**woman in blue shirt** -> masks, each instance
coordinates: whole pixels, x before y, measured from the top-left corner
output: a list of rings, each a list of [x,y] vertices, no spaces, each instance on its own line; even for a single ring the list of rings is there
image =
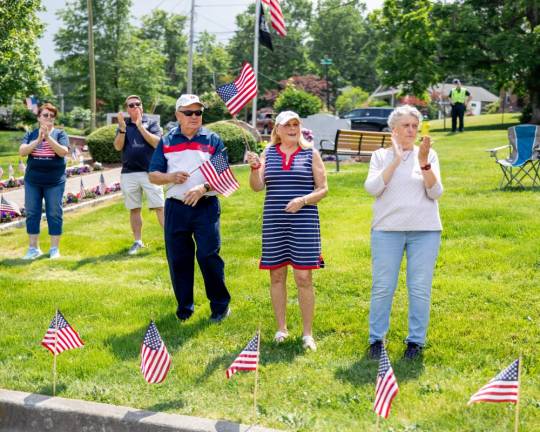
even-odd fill
[[[51,240],[49,255],[51,259],[60,258],[59,243],[62,232],[63,217],[62,200],[65,186],[66,176],[65,172],[66,166],[65,156],[69,150],[68,136],[64,131],[54,128],[54,123],[57,113],[56,107],[49,103],[45,103],[38,109],[38,117],[39,127],[25,135],[19,150],[20,157],[28,156],[27,167],[25,173],[25,195],[26,225],[29,238],[29,249],[23,259],[30,260],[36,259],[42,254],[38,244],[42,206],[44,200],[49,233]]]

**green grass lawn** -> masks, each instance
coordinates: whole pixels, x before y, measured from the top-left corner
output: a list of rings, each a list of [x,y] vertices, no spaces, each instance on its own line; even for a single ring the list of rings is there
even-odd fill
[[[319,350],[311,354],[301,350],[301,325],[294,284],[289,284],[289,330],[295,337],[280,347],[272,342],[275,327],[269,298],[267,272],[258,270],[263,193],[253,194],[247,186],[248,169],[235,167],[242,189],[222,201],[222,254],[226,264],[227,283],[232,293],[232,316],[220,325],[208,324],[209,310],[199,272],[196,276],[196,312],[190,321],[181,325],[174,317],[175,303],[171,288],[162,237],[153,214],[145,212],[145,239],[149,245],[139,257],[125,255],[131,242],[127,213],[120,200],[100,208],[67,215],[61,250],[64,257],[54,263],[45,258],[29,264],[18,259],[26,250],[26,235],[22,229],[0,234],[0,327],[0,387],[51,395],[52,355],[38,344],[58,306],[86,343],[85,348],[67,352],[58,357],[58,395],[153,410],[251,423],[254,373],[239,373],[227,382],[224,371],[260,326],[262,334],[258,400],[259,424],[297,431],[375,431],[375,416],[372,409],[377,364],[366,358],[371,273],[370,268],[369,233],[373,199],[363,190],[368,164],[345,164],[338,175],[328,163],[330,194],[320,205],[323,251],[327,268],[315,272],[317,306],[314,333]],[[474,130],[461,134],[434,133],[446,191],[440,201],[444,232],[433,288],[431,324],[423,363],[402,361],[407,322],[407,298],[403,276],[394,300],[388,350],[400,388],[389,419],[382,422],[381,431],[512,431],[514,408],[508,404],[482,404],[466,407],[470,396],[522,353],[524,361],[521,406],[521,431],[540,430],[540,363],[538,359],[540,311],[540,190],[498,191],[499,169],[483,150],[506,144],[506,130]],[[173,358],[173,367],[163,385],[146,385],[138,368],[140,344],[150,318],[155,320]],[[48,241],[45,237],[41,248],[48,249]]]

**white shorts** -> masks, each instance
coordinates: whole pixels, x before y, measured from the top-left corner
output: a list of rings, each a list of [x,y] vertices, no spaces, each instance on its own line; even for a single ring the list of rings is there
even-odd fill
[[[148,207],[151,209],[164,207],[164,200],[162,187],[151,183],[146,172],[136,172],[134,173],[122,173],[120,181],[126,208],[130,210],[138,208],[142,208],[142,193],[144,190],[148,203]]]

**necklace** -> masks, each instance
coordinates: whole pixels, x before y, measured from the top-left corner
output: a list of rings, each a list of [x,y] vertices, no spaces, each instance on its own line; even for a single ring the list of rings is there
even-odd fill
[[[413,150],[407,151],[405,151],[409,153],[405,156],[402,156],[402,161],[404,161],[404,162],[408,160],[408,159],[414,151]],[[404,151],[403,153],[405,153]]]

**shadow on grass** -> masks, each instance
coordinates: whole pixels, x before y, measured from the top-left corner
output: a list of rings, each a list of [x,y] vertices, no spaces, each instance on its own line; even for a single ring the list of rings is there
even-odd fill
[[[148,410],[158,412],[162,412],[170,410],[181,409],[185,407],[186,405],[184,401],[182,400],[174,399],[176,400],[161,402],[147,407]]]
[[[26,405],[28,399],[28,404],[35,405],[53,396],[53,388],[52,383],[49,384],[45,385],[38,389],[38,394],[33,394],[24,399]],[[56,387],[56,396],[59,396],[59,392],[60,393],[67,389],[67,387],[65,384],[57,382]]]
[[[208,327],[211,324],[207,318],[202,318],[196,321],[193,318],[185,322],[180,323],[174,314],[169,314],[155,321],[158,330],[167,347],[168,351],[172,354],[176,351],[186,342]],[[116,357],[122,360],[128,360],[138,357],[140,353],[139,349],[149,324],[145,324],[144,326],[130,333],[112,337],[106,340],[106,345],[109,346]]]
[[[44,254],[42,255],[36,259],[32,260],[25,260],[21,258],[17,258],[5,259],[0,261],[0,265],[10,267],[24,266],[22,265],[28,266],[32,264],[33,262],[37,262],[44,259],[48,259],[48,254]]]
[[[104,263],[114,261],[131,260],[135,260],[147,257],[151,253],[148,251],[144,251],[140,252],[136,255],[128,255],[129,248],[125,248],[117,252],[104,255],[94,256],[82,259],[78,261],[72,266],[72,270],[76,270],[84,266],[89,264]]]
[[[502,130],[506,130],[511,127],[518,125],[520,123],[514,122],[494,124],[479,125],[465,126],[465,131],[460,133],[461,132],[451,132],[451,126],[447,127],[446,130],[443,128],[434,128],[430,130],[433,132],[445,132],[449,135],[455,135],[465,133],[469,131],[485,131]]]
[[[348,382],[356,386],[360,386],[366,384],[376,384],[379,362],[369,358],[366,353],[361,359],[357,361],[349,368],[339,368],[335,373],[335,377],[340,380]],[[391,361],[398,384],[400,382],[417,379],[423,373],[424,369],[423,358],[413,361],[400,358],[396,361]]]

